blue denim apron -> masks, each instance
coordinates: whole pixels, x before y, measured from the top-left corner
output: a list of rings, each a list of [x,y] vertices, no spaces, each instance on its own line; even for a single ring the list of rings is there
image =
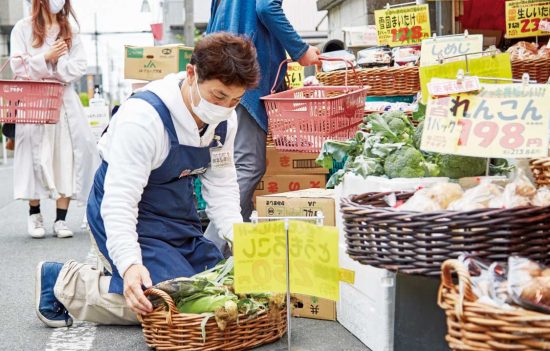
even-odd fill
[[[149,271],[154,284],[178,277],[188,277],[212,267],[224,258],[221,253],[214,244],[203,236],[200,221],[194,204],[193,191],[193,179],[198,174],[204,173],[210,164],[210,148],[218,145],[215,139],[208,147],[195,147],[179,144],[170,112],[160,98],[149,90],[135,94],[131,97],[145,100],[156,109],[168,133],[171,145],[168,156],[160,167],[152,171],[138,207],[138,221],[137,225],[138,241],[141,247],[143,263]],[[104,193],[104,181],[108,166],[104,160],[96,173],[92,190],[87,204],[87,218],[93,235],[101,252],[107,259],[113,269],[109,292],[123,294],[123,280],[112,261],[106,247],[106,234],[100,211]],[[221,122],[215,130],[215,134],[224,144],[227,130],[227,122]]]

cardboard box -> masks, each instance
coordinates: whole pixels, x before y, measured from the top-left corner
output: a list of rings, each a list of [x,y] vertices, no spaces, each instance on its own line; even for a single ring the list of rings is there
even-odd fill
[[[315,161],[317,157],[316,153],[284,152],[278,151],[273,147],[267,147],[266,152],[266,175],[295,174],[328,174],[328,170],[317,165]]]
[[[312,188],[324,188],[326,185],[326,175],[268,175],[263,177],[257,187],[254,197],[270,194],[276,194],[286,192]]]
[[[324,226],[335,226],[335,192],[331,189],[308,189],[304,190],[277,194],[260,196],[256,198],[256,207],[259,216],[264,217],[299,216],[316,216],[318,211],[322,211],[325,217],[324,222]]]
[[[138,79],[150,81],[160,79],[171,73],[176,73],[185,70],[186,65],[190,62],[193,48],[178,44],[176,45],[171,45],[151,47],[125,46],[125,62],[124,73],[125,79]]]
[[[296,299],[294,303],[294,308],[292,314],[295,317],[336,321],[336,302],[325,299],[299,294],[291,294]]]

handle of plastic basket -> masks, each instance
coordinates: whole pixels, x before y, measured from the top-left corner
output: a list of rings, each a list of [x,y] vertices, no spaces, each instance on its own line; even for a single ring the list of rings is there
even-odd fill
[[[451,290],[455,289],[455,286],[452,275],[455,271],[458,276],[458,285],[459,299],[455,306],[455,313],[459,319],[463,313],[463,304],[464,300],[468,302],[475,302],[478,298],[473,291],[471,279],[468,270],[462,263],[455,259],[451,259],[446,261],[442,264],[441,271],[441,283],[438,295],[438,303],[441,307],[443,303],[443,298],[442,293],[443,289]]]
[[[169,310],[169,313],[167,313],[167,321],[168,325],[172,325],[172,316],[173,314],[177,314],[179,313],[175,304],[173,300],[169,294],[159,289],[151,288],[144,290],[144,292],[145,296],[154,295],[155,295],[161,298],[165,301],[168,306]]]
[[[324,61],[341,61],[346,63],[345,72],[345,85],[347,88],[348,84],[347,85],[348,78],[348,66],[350,66],[353,72],[356,79],[356,80],[362,88],[364,87],[361,81],[357,75],[355,68],[352,63],[348,60],[343,59],[339,58],[334,58],[320,57],[319,60]],[[280,73],[284,64],[292,63],[294,61],[291,59],[284,59],[279,66],[275,80],[275,81],[271,89],[271,94],[275,94],[275,89],[277,85]]]
[[[348,60],[340,58],[336,58],[320,57],[320,60],[325,61],[337,61],[344,62],[345,64],[345,81],[344,83],[345,87],[348,87],[348,66],[351,68],[356,79],[356,80],[363,89],[363,85],[362,82],[359,78],[352,62]]]
[[[18,55],[16,56],[10,57],[2,66],[0,69],[0,73],[2,72],[11,60],[18,58],[23,62],[23,66],[24,66],[27,77],[28,80],[29,78],[29,71],[26,63],[23,56],[22,55]]]

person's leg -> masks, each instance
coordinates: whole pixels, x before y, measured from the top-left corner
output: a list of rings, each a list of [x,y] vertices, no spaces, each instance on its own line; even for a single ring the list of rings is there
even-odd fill
[[[63,238],[72,237],[73,233],[68,227],[66,223],[66,217],[71,199],[66,197],[62,197],[56,200],[56,218],[54,224],[54,234],[58,237]]]
[[[43,238],[45,235],[45,229],[43,223],[43,218],[41,214],[40,205],[40,200],[30,200],[29,203],[28,231],[29,235],[34,238]]]
[[[249,222],[254,207],[253,202],[253,195],[265,172],[266,166],[266,133],[260,127],[251,115],[242,105],[238,105],[236,110],[238,118],[238,128],[235,141],[235,145],[234,156],[240,192],[241,213],[245,222]]]
[[[59,272],[53,288],[53,292],[57,300],[68,312],[72,316],[78,320],[93,322],[105,325],[132,325],[139,324],[136,314],[127,306],[124,296],[117,294],[112,294],[108,292],[111,277],[104,274],[90,265],[74,262],[76,261],[69,261],[62,266]]]

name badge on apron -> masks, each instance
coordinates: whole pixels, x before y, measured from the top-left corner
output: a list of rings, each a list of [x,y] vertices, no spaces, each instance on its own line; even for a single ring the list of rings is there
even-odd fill
[[[221,169],[229,167],[233,165],[233,156],[231,152],[224,149],[223,151],[219,136],[214,136],[215,140],[217,140],[218,146],[210,148],[211,168],[214,169]]]

